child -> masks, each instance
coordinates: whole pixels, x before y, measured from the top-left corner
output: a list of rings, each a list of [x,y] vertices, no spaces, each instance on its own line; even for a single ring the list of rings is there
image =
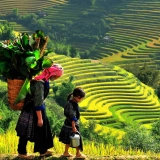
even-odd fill
[[[70,93],[67,98],[67,102],[64,108],[64,114],[66,117],[65,122],[64,120],[64,125],[62,126],[61,131],[59,137],[59,141],[60,141],[65,144],[65,150],[62,156],[67,157],[72,157],[73,155],[68,152],[70,145],[70,137],[71,133],[79,131],[79,125],[80,113],[78,103],[82,101],[82,100],[85,96],[85,92],[80,88],[75,88],[73,92],[74,93]],[[74,158],[85,158],[85,154],[84,156],[80,151],[83,151],[82,143],[82,139],[80,137],[80,146],[76,147],[76,157]],[[72,99],[71,97],[72,95]]]

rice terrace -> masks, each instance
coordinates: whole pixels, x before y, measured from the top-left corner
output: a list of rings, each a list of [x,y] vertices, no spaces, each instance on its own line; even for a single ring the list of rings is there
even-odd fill
[[[63,152],[64,147],[58,140],[59,133],[64,120],[63,109],[67,96],[75,86],[83,88],[86,93],[86,96],[83,101],[79,103],[80,109],[82,132],[84,143],[84,149],[83,153],[88,156],[88,159],[146,159],[150,160],[155,159],[160,159],[160,0],[44,0],[0,0],[0,42],[13,38],[20,33],[32,34],[36,30],[43,30],[45,34],[49,36],[48,44],[46,48],[52,52],[47,55],[55,62],[62,65],[64,70],[64,75],[55,81],[50,83],[50,91],[49,96],[46,100],[47,111],[54,136],[54,146],[53,151],[55,156],[45,159],[64,159],[60,156]],[[15,128],[20,111],[13,111],[9,106],[7,100],[7,86],[6,79],[1,76],[0,81],[0,159],[17,159],[17,151],[18,139],[16,135]],[[29,142],[28,147],[29,153],[33,154],[33,144]],[[0,52],[0,66],[1,64],[1,54]],[[36,160],[39,154],[35,154]],[[70,150],[74,154],[74,149]]]

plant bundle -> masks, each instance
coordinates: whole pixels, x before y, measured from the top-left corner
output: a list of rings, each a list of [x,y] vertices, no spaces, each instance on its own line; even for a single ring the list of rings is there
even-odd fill
[[[39,30],[38,30],[30,36],[28,33],[21,33],[16,37],[12,40],[6,40],[0,43],[0,74],[6,78],[11,79],[18,79],[25,80],[26,78],[30,79],[41,71],[45,68],[49,67],[53,64],[52,60],[47,57],[49,51],[45,50],[46,44],[47,46],[48,37],[45,37],[43,31]]]

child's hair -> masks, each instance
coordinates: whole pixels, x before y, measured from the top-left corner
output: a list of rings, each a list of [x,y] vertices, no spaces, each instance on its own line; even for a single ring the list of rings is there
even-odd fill
[[[73,94],[73,97],[78,97],[82,98],[85,97],[85,93],[83,89],[79,87],[78,87],[74,89],[73,92],[74,93],[70,93],[67,98],[67,101],[70,100],[70,99]]]

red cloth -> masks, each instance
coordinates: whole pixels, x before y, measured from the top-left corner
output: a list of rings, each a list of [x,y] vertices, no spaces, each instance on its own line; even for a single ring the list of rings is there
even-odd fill
[[[58,64],[55,64],[53,65],[49,68],[44,69],[41,74],[35,77],[34,79],[37,80],[42,80],[42,79],[46,81],[47,81],[51,78],[49,77],[55,76],[59,77],[63,75],[63,70],[62,66]]]

